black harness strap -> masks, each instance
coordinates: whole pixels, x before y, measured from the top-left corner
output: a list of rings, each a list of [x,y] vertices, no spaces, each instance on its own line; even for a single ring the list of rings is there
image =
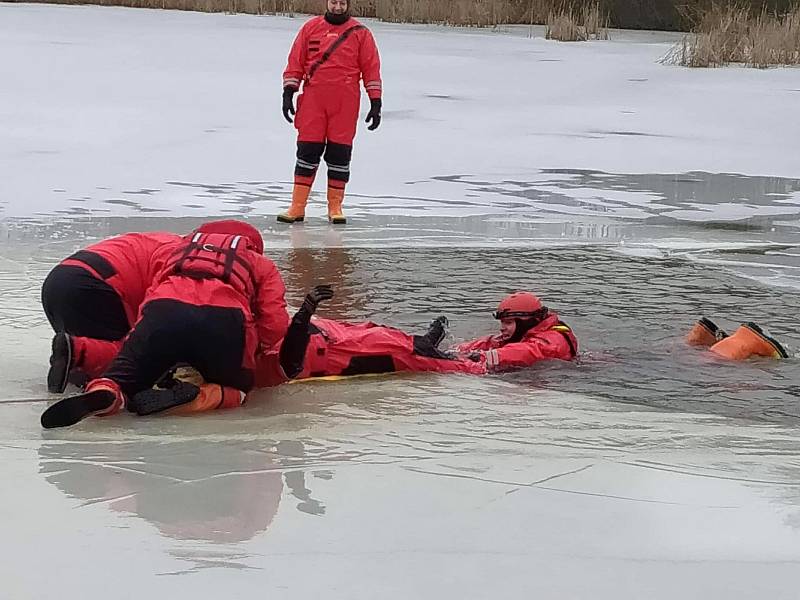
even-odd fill
[[[323,54],[316,62],[312,64],[306,77],[306,81],[310,81],[319,67],[329,60],[331,56],[350,36],[353,32],[367,28],[363,25],[357,25],[345,31],[338,38]]]
[[[117,274],[116,270],[107,259],[94,252],[85,250],[80,250],[67,258],[81,262],[93,269],[104,281]]]
[[[234,261],[237,255],[237,246],[241,239],[238,235],[231,243],[228,248],[224,250],[226,256],[223,273],[223,281],[228,283],[232,274]]]
[[[237,253],[238,243],[242,240],[237,236],[230,248],[221,248],[202,243],[203,237],[195,236],[185,249],[180,249],[173,254],[173,256],[180,254],[180,258],[175,262],[174,273],[196,279],[216,278],[214,274],[185,268],[186,260],[210,262],[215,265],[223,265],[222,281],[229,284],[232,274],[236,276],[244,286],[248,284],[247,278],[233,268],[235,262],[244,268],[251,283],[255,288],[255,277],[251,265]],[[204,256],[200,254],[192,255],[195,250],[200,250],[208,252],[215,252],[216,257]],[[225,261],[218,259],[219,255],[225,255]]]
[[[175,273],[181,273],[183,265],[185,261],[189,256],[193,250],[195,250],[198,246],[197,240],[201,239],[199,233],[197,233],[184,249],[180,249],[173,253],[173,257],[178,254],[181,254],[181,257],[176,261],[174,269]]]

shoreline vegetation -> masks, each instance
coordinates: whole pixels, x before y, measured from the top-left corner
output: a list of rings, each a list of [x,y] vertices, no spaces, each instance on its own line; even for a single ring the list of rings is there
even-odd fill
[[[717,0],[353,0],[355,16],[369,17],[391,22],[487,27],[512,24],[532,24],[545,25],[551,15],[566,12],[581,15],[588,6],[599,5],[599,14],[607,16],[607,25],[614,28],[677,31],[693,31],[708,13],[732,4],[756,15],[761,13],[782,15],[791,12],[798,0],[740,0],[734,3]],[[206,12],[225,12],[255,14],[320,14],[324,0],[47,0],[23,0],[33,2],[59,4],[85,4],[183,10]],[[21,0],[4,0],[12,2]]]
[[[732,64],[741,64],[749,67],[762,68],[779,65],[789,66],[800,64],[800,4],[783,14],[770,13],[765,10],[755,14],[742,4],[717,6],[705,14],[690,34],[686,36],[662,59],[661,63],[690,67],[720,67]]]
[[[691,31],[660,61],[665,64],[692,67],[715,67],[737,64],[760,68],[778,65],[800,65],[800,0],[622,0],[353,0],[354,15],[375,18],[389,22],[484,27],[518,24],[546,26],[546,38],[561,41],[607,40],[609,28],[645,29]],[[87,4],[143,8],[254,14],[320,14],[324,0],[49,0],[54,4]]]

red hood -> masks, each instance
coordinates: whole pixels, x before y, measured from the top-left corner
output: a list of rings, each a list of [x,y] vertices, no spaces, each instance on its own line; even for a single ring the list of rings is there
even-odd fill
[[[251,225],[245,222],[236,220],[219,220],[205,223],[196,229],[195,231],[203,233],[213,233],[235,235],[240,235],[246,238],[250,243],[253,249],[261,255],[264,251],[264,244],[263,239],[259,231]]]

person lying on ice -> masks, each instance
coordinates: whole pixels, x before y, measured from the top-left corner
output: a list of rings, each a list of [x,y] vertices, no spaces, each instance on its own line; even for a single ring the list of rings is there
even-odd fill
[[[686,342],[690,345],[707,349],[712,353],[720,357],[732,360],[744,360],[755,357],[778,359],[788,358],[788,354],[784,347],[755,323],[749,322],[742,324],[733,334],[729,335],[708,318],[702,316],[694,325],[686,337]]]
[[[154,253],[151,262],[158,266],[144,298],[138,320],[110,365],[101,376],[90,381],[82,394],[58,402],[43,413],[41,423],[46,428],[71,425],[92,414],[103,416],[116,413],[139,392],[150,389],[173,365],[185,363],[197,370],[207,382],[222,386],[221,403],[238,404],[253,386],[256,352],[268,352],[277,347],[285,336],[289,321],[284,297],[285,289],[281,276],[272,261],[263,256],[263,240],[255,228],[240,222],[228,222],[222,225],[211,223],[173,243],[164,245]],[[56,360],[68,372],[73,361]],[[99,344],[114,347],[111,343],[95,340]]]
[[[481,364],[443,352],[437,348],[446,335],[447,318],[441,317],[434,320],[425,335],[412,335],[398,329],[369,322],[351,323],[321,318],[312,318],[320,301],[334,296],[330,286],[317,286],[306,298],[303,304],[292,319],[287,335],[279,351],[263,354],[257,360],[256,387],[272,387],[292,379],[389,373],[406,371],[452,373],[485,374],[485,368]]]
[[[286,340],[293,338],[294,360],[288,360],[285,342],[281,349],[282,361],[275,353],[259,358],[256,376],[256,387],[275,386],[290,379],[399,372],[403,371],[457,373],[479,375],[529,366],[542,360],[553,359],[571,360],[577,354],[577,341],[569,328],[533,294],[519,291],[503,300],[494,315],[500,321],[501,333],[460,344],[450,352],[440,350],[439,346],[446,333],[447,319],[441,316],[434,321],[424,336],[414,336],[395,328],[377,325],[370,322],[353,324],[318,318],[309,320],[314,311],[304,305],[293,319]],[[289,372],[281,372],[288,364],[294,365]]]

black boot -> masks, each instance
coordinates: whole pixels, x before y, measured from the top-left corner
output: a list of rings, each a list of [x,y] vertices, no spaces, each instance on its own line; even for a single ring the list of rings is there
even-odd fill
[[[167,389],[154,388],[145,390],[134,395],[127,405],[128,410],[142,416],[153,414],[186,404],[194,400],[200,391],[199,387],[188,382],[176,381]]]
[[[48,408],[41,416],[41,424],[45,429],[70,426],[95,413],[109,410],[114,404],[116,397],[112,391],[100,389],[61,400]]]
[[[52,393],[63,393],[68,383],[70,371],[72,365],[73,353],[72,343],[69,335],[64,332],[59,332],[53,338],[51,347],[50,366],[47,376],[48,391]]]

